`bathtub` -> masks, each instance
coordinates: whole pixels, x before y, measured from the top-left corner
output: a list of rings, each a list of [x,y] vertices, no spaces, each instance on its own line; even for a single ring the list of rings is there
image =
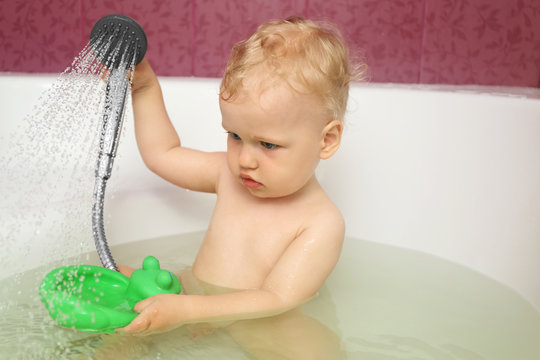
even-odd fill
[[[537,89],[514,88],[377,84],[356,84],[352,86],[342,146],[334,157],[321,163],[317,173],[322,185],[341,210],[346,220],[347,236],[429,254],[470,268],[511,288],[538,310],[540,306],[540,157],[540,97]],[[106,230],[111,245],[121,245],[144,239],[205,230],[215,201],[213,195],[184,191],[166,183],[148,171],[139,157],[133,135],[132,114],[128,111],[125,129],[111,181],[115,181],[114,196],[107,199],[106,208],[108,219]],[[219,80],[195,78],[161,78],[167,108],[185,146],[211,151],[224,150],[225,144],[217,100]],[[2,113],[0,132],[4,137],[0,150],[7,152],[7,141],[31,106],[56,77],[47,75],[4,74],[0,79],[0,106]],[[5,277],[30,269],[52,259],[43,259],[42,244],[35,242],[32,229],[21,229],[20,240],[1,244],[4,256],[0,276]],[[19,221],[3,211],[3,224]],[[60,203],[67,199],[55,199]],[[349,245],[345,243],[345,254]]]

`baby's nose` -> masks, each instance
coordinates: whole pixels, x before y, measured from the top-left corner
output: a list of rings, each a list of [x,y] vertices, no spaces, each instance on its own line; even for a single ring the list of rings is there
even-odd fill
[[[251,148],[251,146],[247,145],[243,145],[241,150],[239,154],[239,164],[241,168],[252,169],[257,168],[258,164],[258,162],[256,156],[256,149]]]

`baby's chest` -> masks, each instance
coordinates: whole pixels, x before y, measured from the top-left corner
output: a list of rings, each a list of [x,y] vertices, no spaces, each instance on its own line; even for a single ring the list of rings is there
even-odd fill
[[[280,253],[297,237],[298,225],[291,221],[290,216],[284,217],[274,213],[225,211],[222,213],[215,213],[212,219],[209,230],[211,234],[221,246],[225,245],[230,248],[236,248],[237,251],[244,252],[248,252],[254,255],[259,253],[263,256],[275,253]]]
[[[306,211],[302,211],[294,206],[287,206],[247,201],[241,197],[219,198],[204,240],[202,244],[194,264],[194,271],[198,277],[208,282],[235,288],[257,288],[268,275],[284,255],[291,244],[295,241],[306,226]]]
[[[216,249],[232,249],[236,255],[244,260],[248,258],[258,262],[269,262],[274,263],[277,259],[298,235],[302,220],[302,216],[286,209],[271,207],[250,206],[250,204],[222,204],[216,206],[207,235],[212,245],[216,246]]]

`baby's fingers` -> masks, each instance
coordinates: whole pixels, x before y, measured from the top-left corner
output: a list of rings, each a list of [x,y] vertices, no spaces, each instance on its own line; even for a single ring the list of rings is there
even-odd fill
[[[134,307],[133,311],[140,314],[128,325],[123,328],[117,329],[118,332],[124,332],[137,334],[149,329],[151,324],[151,320],[150,311],[144,311],[147,307],[151,305],[153,301],[148,298],[137,303]]]
[[[136,270],[134,268],[127,266],[121,265],[117,265],[119,272],[124,275],[128,277],[131,277],[132,273]]]
[[[149,297],[149,298],[142,300],[135,304],[133,311],[140,314],[143,313],[144,310],[152,304],[154,303],[154,299],[153,297]]]
[[[150,327],[151,322],[148,316],[145,316],[145,314],[141,314],[135,318],[131,323],[123,328],[117,329],[116,331],[118,332],[136,334],[141,334],[145,331]]]

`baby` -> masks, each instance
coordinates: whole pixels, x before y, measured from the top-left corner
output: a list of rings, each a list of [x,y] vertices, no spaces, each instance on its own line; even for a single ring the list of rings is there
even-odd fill
[[[297,306],[315,295],[338,261],[343,241],[345,224],[340,211],[322,189],[314,173],[320,159],[329,159],[339,149],[343,128],[343,119],[347,104],[349,84],[353,77],[345,45],[336,31],[302,18],[293,17],[285,20],[268,22],[260,26],[252,36],[234,46],[220,88],[219,104],[222,116],[222,126],[227,133],[227,152],[208,153],[182,147],[180,140],[167,115],[159,83],[148,62],[144,59],[136,68],[132,88],[136,138],[141,155],[148,168],[166,180],[183,188],[217,194],[216,206],[207,231],[192,267],[194,277],[203,282],[239,291],[206,296],[190,294],[160,294],[139,302],[135,307],[138,317],[121,331],[144,334],[166,331],[192,322],[246,319],[280,314]]]

